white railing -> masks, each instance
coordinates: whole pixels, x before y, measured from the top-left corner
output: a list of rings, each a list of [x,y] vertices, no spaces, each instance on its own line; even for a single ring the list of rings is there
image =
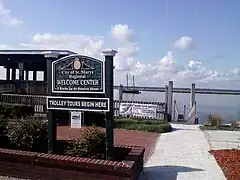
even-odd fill
[[[192,107],[188,113],[187,118],[187,119],[186,123],[189,124],[196,124],[197,115],[196,110],[196,101],[195,101]]]
[[[177,105],[176,100],[174,100],[174,108],[173,117],[173,121],[178,121],[179,111]]]
[[[185,117],[185,108],[184,110],[184,114],[181,115],[179,112],[176,101],[175,99],[174,104],[173,114],[172,116],[173,122],[176,121],[174,122],[180,121],[178,122],[183,122],[187,124],[194,124],[198,123],[196,121],[197,117],[196,108],[196,100],[194,103],[192,107],[189,111],[187,115],[187,117]]]

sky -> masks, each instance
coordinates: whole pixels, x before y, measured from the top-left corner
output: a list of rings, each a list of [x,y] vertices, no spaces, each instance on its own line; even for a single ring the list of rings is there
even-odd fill
[[[115,68],[115,84],[126,84],[126,74],[135,75],[136,85],[157,86],[163,86],[167,84],[169,80],[174,80],[174,87],[190,87],[192,83],[196,83],[196,87],[213,88],[240,89],[240,64],[239,57],[240,37],[238,32],[240,32],[240,12],[238,11],[240,6],[240,1],[212,0],[186,0],[182,1],[176,0],[152,0],[148,1],[126,0],[116,0],[112,1],[108,0],[99,1],[87,0],[74,0],[70,1],[44,0],[39,1],[25,0],[0,0],[0,49],[64,49],[73,51],[81,54],[103,59],[103,57],[101,53],[103,49],[110,48],[117,50],[118,52],[114,60]],[[4,70],[0,68],[0,76],[4,76]]]

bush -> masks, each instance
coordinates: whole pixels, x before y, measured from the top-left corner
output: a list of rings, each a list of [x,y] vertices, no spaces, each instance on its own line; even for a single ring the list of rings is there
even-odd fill
[[[47,123],[42,120],[43,119],[33,118],[29,118],[31,119],[23,120],[17,120],[13,122],[7,126],[7,134],[8,138],[12,145],[16,147],[17,149],[24,150],[32,151],[43,152],[47,151],[47,147],[48,133]]]
[[[30,116],[34,115],[34,107],[29,105],[19,104],[0,103],[0,115],[1,115],[5,118],[12,118],[16,117],[19,118],[23,117]]]
[[[222,122],[222,119],[220,115],[213,115],[209,114],[208,119],[206,123],[204,123],[204,126],[219,126],[217,127],[221,126]]]
[[[236,121],[232,121],[231,126],[233,128],[240,128],[240,120],[239,122],[235,120]]]
[[[118,124],[143,124],[154,125],[165,124],[168,122],[164,121],[148,120],[143,120],[126,118],[127,119],[115,119],[115,123]]]
[[[2,117],[0,119],[0,134],[5,134],[6,132],[7,126],[8,124],[8,120]]]
[[[65,153],[67,155],[78,157],[83,157],[101,159],[105,159],[106,151],[105,141],[106,137],[105,138],[105,133],[101,131],[102,130],[98,128],[93,126],[92,127],[88,127],[84,128],[81,132],[80,138],[76,139],[69,143]]]
[[[170,132],[171,130],[171,125],[167,122],[163,121],[145,120],[125,119],[116,119],[114,123],[115,128],[123,129],[134,130],[143,131],[152,132],[163,133]]]

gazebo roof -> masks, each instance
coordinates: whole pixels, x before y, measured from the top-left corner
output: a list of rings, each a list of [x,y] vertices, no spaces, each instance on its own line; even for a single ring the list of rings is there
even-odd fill
[[[77,53],[67,50],[0,50],[0,55],[42,55],[45,53],[43,52],[49,51],[56,52],[60,54],[61,55],[68,55],[75,54]]]
[[[0,50],[0,66],[4,66],[4,67],[8,66],[12,68],[18,68],[18,62],[23,62],[26,69],[36,69],[41,70],[45,68],[46,68],[46,60],[44,56],[44,52],[48,52],[50,51],[55,53],[59,53],[59,58],[70,55],[74,54],[78,54],[77,53],[67,50],[50,50],[44,49],[46,50]]]

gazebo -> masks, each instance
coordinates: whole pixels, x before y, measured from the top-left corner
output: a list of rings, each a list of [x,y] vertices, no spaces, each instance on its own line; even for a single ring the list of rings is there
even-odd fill
[[[6,68],[6,80],[0,80],[0,92],[6,92],[18,94],[23,94],[42,95],[46,95],[46,90],[47,70],[47,62],[44,56],[44,52],[49,51],[59,53],[59,58],[77,53],[67,50],[0,50],[0,66]],[[43,81],[37,81],[37,71],[42,71],[44,75]],[[32,79],[29,79],[29,72],[31,71],[33,72]],[[17,68],[19,71],[19,78],[16,78],[16,72]]]

